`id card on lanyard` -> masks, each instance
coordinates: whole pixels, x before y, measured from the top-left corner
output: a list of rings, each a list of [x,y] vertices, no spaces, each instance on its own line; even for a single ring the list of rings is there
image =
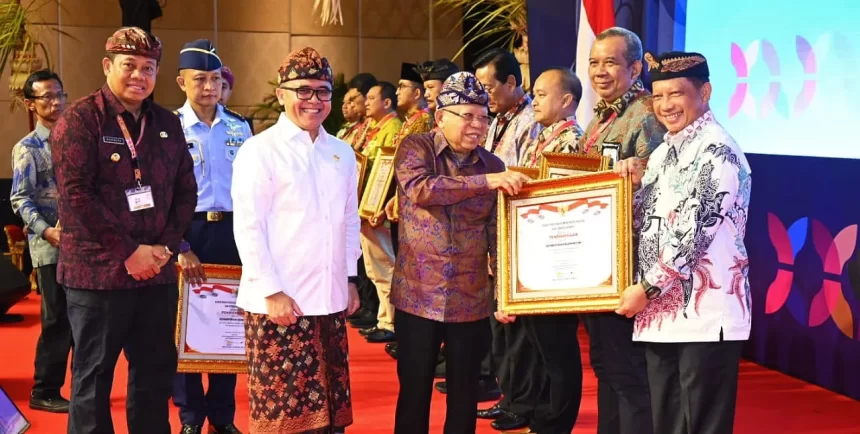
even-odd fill
[[[142,177],[136,148],[141,141],[145,131],[146,121],[145,115],[141,121],[140,133],[136,142],[133,142],[128,128],[121,115],[117,115],[117,121],[122,131],[126,143],[131,155],[131,162],[134,173],[136,187],[125,191],[130,210],[133,212],[146,209],[154,208],[154,201],[150,185],[142,185]]]
[[[600,124],[598,128],[597,127],[585,144],[583,152],[587,154],[594,145],[598,138],[609,126],[618,116],[618,112],[613,111],[609,118],[605,121]]]

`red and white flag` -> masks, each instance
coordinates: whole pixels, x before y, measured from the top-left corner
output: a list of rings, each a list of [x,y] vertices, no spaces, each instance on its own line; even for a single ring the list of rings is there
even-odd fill
[[[614,0],[580,0],[580,15],[577,42],[576,67],[575,71],[583,85],[583,94],[576,113],[577,120],[580,125],[587,125],[593,116],[593,107],[599,99],[591,86],[588,71],[589,55],[591,47],[595,40],[596,35],[605,30],[615,26],[615,19]]]

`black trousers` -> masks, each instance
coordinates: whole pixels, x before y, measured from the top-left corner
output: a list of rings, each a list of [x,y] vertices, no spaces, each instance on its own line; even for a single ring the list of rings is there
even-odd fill
[[[235,398],[236,374],[208,374],[208,390],[204,393],[201,373],[176,373],[173,383],[173,402],[179,409],[181,423],[189,425],[202,425],[207,418],[212,425],[220,426],[233,423],[236,405]],[[193,251],[202,263],[232,265],[242,265],[235,242],[232,219],[218,222],[209,222],[201,220],[194,220],[191,225],[186,237]]]
[[[492,339],[492,359],[496,369],[496,373],[503,396],[498,405],[508,411],[529,419],[533,416],[535,405],[535,398],[540,392],[542,376],[536,373],[543,369],[539,364],[539,357],[529,338],[523,322],[518,320],[509,324],[498,323],[493,315],[491,319]],[[498,306],[494,300],[494,312]]]
[[[738,380],[738,367],[743,346],[742,340],[698,343],[646,343],[646,355],[655,433],[666,434],[729,434],[733,432]]]
[[[68,288],[67,293],[68,313],[75,345],[73,356],[73,377],[68,429],[68,434],[113,434],[114,430],[111,417],[110,398],[115,366],[121,350],[128,361],[128,397],[126,402],[128,434],[171,434],[169,422],[169,401],[177,365],[177,353],[174,340],[178,295],[178,286],[174,283],[133,289],[95,290]]]
[[[518,317],[517,322],[521,322],[530,342],[540,359],[528,376],[531,382],[539,386],[536,395],[529,397],[534,404],[534,408],[530,426],[532,430],[541,434],[570,434],[576,422],[581,402],[583,377],[580,347],[577,334],[579,319],[577,315],[535,315]]]
[[[398,346],[397,371],[400,385],[395,416],[395,434],[429,434],[430,405],[433,391],[434,373],[440,345],[444,340],[446,349],[447,414],[444,429],[444,434],[474,434],[476,430],[476,411],[478,400],[478,383],[481,360],[490,341],[490,331],[486,318],[477,321],[461,323],[445,323],[422,318],[397,309],[394,314],[398,330],[396,335]]]
[[[72,339],[71,328],[67,311],[66,295],[62,286],[58,284],[56,276],[57,264],[35,268],[38,284],[41,289],[41,332],[36,345],[34,384],[32,392],[33,397],[45,399],[59,397],[61,389],[65,382],[69,356],[72,346]]]
[[[634,320],[612,313],[583,314],[581,318],[589,335],[591,364],[598,381],[598,434],[652,434],[651,404],[648,383],[644,344],[632,342]]]

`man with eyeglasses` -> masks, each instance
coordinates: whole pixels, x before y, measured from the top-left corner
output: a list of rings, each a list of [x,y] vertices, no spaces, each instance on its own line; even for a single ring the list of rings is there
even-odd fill
[[[198,186],[197,206],[191,226],[179,248],[178,261],[186,281],[195,286],[206,282],[206,274],[201,264],[241,265],[234,238],[231,190],[233,163],[245,140],[252,135],[246,119],[233,114],[218,102],[222,89],[221,60],[210,40],[200,39],[186,44],[180,52],[178,84],[187,96],[186,103],[175,112],[182,123]],[[180,409],[181,434],[201,434],[204,421],[209,420],[209,434],[240,434],[233,422],[236,408],[235,398],[236,374],[208,373],[208,390],[204,393],[201,373],[177,373],[174,382],[173,402]],[[235,304],[224,304],[221,309],[235,311]]]
[[[13,181],[10,199],[13,211],[20,215],[27,227],[30,253],[41,294],[41,332],[36,349],[34,383],[29,403],[31,409],[60,413],[68,412],[70,402],[59,394],[65,382],[68,361],[72,343],[70,325],[66,310],[66,296],[57,279],[58,248],[62,231],[58,226],[57,184],[51,160],[51,147],[48,139],[51,129],[64,110],[67,96],[63,89],[62,82],[57,74],[48,70],[33,72],[26,80],[23,90],[26,108],[36,114],[36,128],[15,145],[12,152]]]
[[[400,212],[400,248],[395,268],[391,301],[395,308],[398,350],[397,369],[400,386],[395,417],[395,434],[429,433],[430,404],[437,358],[441,343],[445,340],[447,351],[447,410],[445,433],[475,432],[479,390],[475,386],[478,382],[482,359],[490,344],[491,287],[487,259],[495,268],[497,188],[514,195],[529,178],[520,173],[505,170],[503,161],[480,146],[489,125],[486,90],[472,73],[462,72],[448,77],[437,100],[435,119],[439,129],[433,132],[408,136],[398,147],[395,157],[395,172]]]
[[[245,311],[246,351],[249,367],[250,433],[341,433],[353,421],[349,379],[346,316],[358,309],[357,262],[360,255],[356,162],[354,152],[349,145],[326,132],[321,124],[331,111],[333,76],[329,62],[311,47],[291,52],[279,68],[279,86],[275,93],[284,110],[275,125],[246,141],[234,164],[232,195],[234,208],[234,229],[243,267],[237,305]]]
[[[171,260],[192,220],[197,199],[197,190],[192,161],[179,119],[170,111],[148,100],[154,89],[162,50],[161,40],[137,27],[124,27],[115,32],[106,42],[106,57],[101,61],[107,84],[71,105],[56,123],[51,134],[52,161],[56,173],[59,197],[59,219],[63,229],[58,268],[58,280],[66,288],[67,308],[75,348],[72,367],[73,378],[68,427],[69,434],[114,432],[110,399],[115,365],[121,351],[128,361],[127,423],[129,432],[170,434],[169,404],[177,362],[175,334],[178,294],[177,270]]]

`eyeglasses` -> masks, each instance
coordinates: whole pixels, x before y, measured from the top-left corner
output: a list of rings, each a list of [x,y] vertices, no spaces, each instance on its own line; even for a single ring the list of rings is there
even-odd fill
[[[332,100],[333,96],[332,90],[325,88],[315,89],[308,87],[291,88],[287,87],[283,87],[280,89],[288,90],[296,93],[298,99],[300,100],[307,101],[312,99],[315,94],[317,99],[322,102],[327,102]]]
[[[443,111],[450,113],[462,119],[467,123],[473,123],[476,121],[482,126],[488,126],[491,120],[490,116],[480,115],[475,115],[471,113],[458,113],[447,109],[443,109]]]
[[[47,102],[58,101],[62,101],[66,99],[68,95],[63,92],[58,93],[49,93],[39,96],[35,96],[28,99],[35,100],[41,100]]]

